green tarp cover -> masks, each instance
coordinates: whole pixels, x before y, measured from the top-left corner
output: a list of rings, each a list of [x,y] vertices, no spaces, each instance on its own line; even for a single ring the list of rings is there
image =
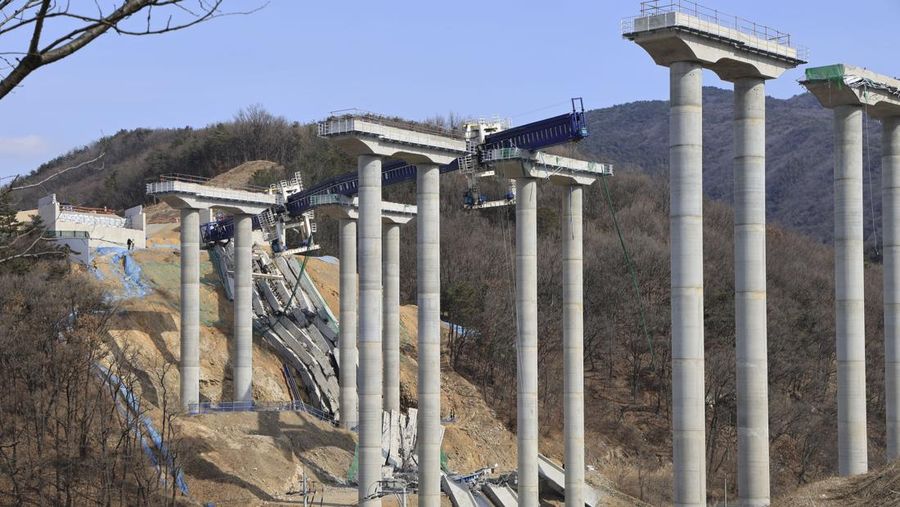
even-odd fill
[[[844,72],[844,67],[841,63],[836,65],[833,65],[821,67],[808,68],[805,70],[806,80],[811,81],[838,81],[843,82]]]

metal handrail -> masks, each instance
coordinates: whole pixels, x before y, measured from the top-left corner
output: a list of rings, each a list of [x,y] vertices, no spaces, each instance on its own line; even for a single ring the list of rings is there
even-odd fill
[[[670,13],[681,13],[707,23],[740,33],[768,43],[793,49],[797,51],[798,58],[804,59],[808,57],[809,48],[794,45],[789,34],[765,25],[740,17],[727,14],[711,8],[706,7],[692,0],[643,0],[641,4],[641,14],[623,20],[621,26],[623,34],[634,33],[635,29],[634,23],[636,19]],[[764,50],[779,54],[784,52],[767,44]],[[701,29],[700,27],[690,27]]]
[[[88,231],[72,231],[50,230],[45,230],[43,234],[43,238],[53,239],[58,238],[62,239],[67,238],[71,238],[90,239],[90,235]]]
[[[397,117],[391,117],[374,113],[352,109],[350,112],[337,115],[332,115],[317,124],[318,135],[323,137],[330,135],[344,133],[352,131],[353,120],[358,119],[381,125],[409,130],[421,133],[438,135],[458,139],[462,138],[462,134],[456,130],[407,120]]]
[[[216,188],[228,188],[236,190],[242,190],[259,193],[269,193],[271,189],[263,187],[248,184],[231,187],[220,187],[217,185],[210,185],[211,178],[204,177],[180,173],[169,173],[147,180],[148,183],[175,181],[179,182],[199,184]]]
[[[220,412],[259,412],[284,411],[305,412],[321,420],[337,426],[337,422],[329,415],[323,411],[307,404],[301,401],[283,402],[277,402],[233,401],[231,402],[209,402],[193,403],[188,405],[188,413],[192,415]]]

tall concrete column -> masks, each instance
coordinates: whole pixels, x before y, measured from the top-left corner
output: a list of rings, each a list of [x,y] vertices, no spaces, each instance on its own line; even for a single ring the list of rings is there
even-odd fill
[[[887,459],[891,461],[900,457],[900,380],[900,117],[889,117],[882,120],[883,129],[882,148],[882,179],[883,205],[882,209],[883,229],[883,247],[885,362],[885,387]]]
[[[440,474],[441,425],[440,420],[440,340],[441,336],[440,311],[440,236],[439,167],[432,165],[419,165],[417,171],[417,293],[418,317],[418,372],[417,393],[418,397],[417,448],[419,468],[419,505],[423,507],[437,507],[441,505]]]
[[[384,368],[383,372],[384,410],[388,411],[395,410],[400,411],[400,316],[399,312],[400,268],[399,264],[400,248],[400,226],[396,224],[385,224],[383,231],[383,346]]]
[[[564,195],[562,218],[563,254],[563,313],[564,381],[565,505],[584,506],[584,406],[583,309],[583,187],[574,185],[567,188]]]
[[[359,243],[359,375],[359,400],[358,495],[360,505],[371,507],[380,507],[381,499],[369,497],[376,493],[381,479],[383,461],[381,440],[382,434],[382,234],[381,211],[382,204],[381,181],[382,160],[376,156],[363,155],[358,157],[359,199],[358,239]]]
[[[180,248],[181,290],[180,380],[180,395],[182,407],[185,411],[189,410],[189,405],[199,403],[199,249],[199,223],[200,213],[199,209],[183,208],[181,212]]]
[[[734,177],[735,227],[734,231],[735,287],[737,431],[738,435],[738,492],[741,505],[754,506],[770,505],[767,352],[767,330],[765,178],[765,82],[758,77],[735,80],[734,125],[735,142]]]
[[[234,401],[247,402],[252,402],[252,271],[252,222],[251,215],[237,213],[234,217],[234,260],[234,352],[233,373]]]
[[[839,106],[834,109],[835,155],[834,181],[835,201],[835,280],[836,330],[838,372],[838,411],[839,473],[844,476],[867,472],[867,456],[865,374],[863,248],[863,202],[862,169],[863,163],[862,128],[863,109],[858,106]]]
[[[517,188],[516,215],[516,305],[517,327],[517,438],[518,460],[518,505],[525,507],[535,507],[539,506],[537,457],[538,453],[538,401],[537,386],[538,382],[537,337],[537,255],[536,224],[537,180],[530,178],[518,178],[516,182]]]
[[[698,62],[675,62],[670,67],[670,196],[672,359],[674,501],[675,505],[706,505],[704,354],[703,290],[702,149],[702,68]]]
[[[341,428],[349,430],[358,425],[357,374],[357,327],[358,323],[357,300],[357,225],[355,220],[344,219],[340,221],[340,331],[339,342],[340,364],[340,396]]]

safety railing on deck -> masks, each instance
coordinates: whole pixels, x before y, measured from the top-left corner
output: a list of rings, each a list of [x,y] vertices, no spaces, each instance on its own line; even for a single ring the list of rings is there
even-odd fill
[[[621,26],[623,34],[629,34],[649,29],[635,21],[649,17],[673,13],[685,15],[671,17],[672,22],[663,26],[657,26],[654,22],[654,29],[670,26],[682,26],[721,37],[735,39],[735,35],[740,34],[758,40],[759,49],[779,55],[806,60],[810,54],[808,48],[795,46],[792,42],[790,34],[759,23],[703,6],[691,0],[646,0],[641,3],[641,15],[623,19]]]
[[[146,183],[167,182],[180,182],[191,183],[214,187],[235,189],[236,190],[243,190],[251,192],[264,193],[269,193],[269,188],[262,187],[248,184],[231,186],[226,187],[209,183],[213,179],[199,176],[177,173],[171,173],[158,176],[158,178],[148,179]]]
[[[234,412],[272,412],[287,411],[307,413],[321,420],[329,423],[333,425],[337,425],[336,421],[329,415],[323,411],[307,404],[301,401],[295,401],[291,402],[269,402],[265,403],[255,402],[205,402],[188,405],[188,413],[192,415],[197,415],[209,413]]]
[[[50,230],[45,230],[42,237],[49,239],[69,239],[73,238],[86,239],[90,239],[90,233],[87,231],[72,231]]]
[[[380,125],[408,130],[420,133],[431,134],[459,139],[463,137],[460,131],[426,123],[415,122],[396,117],[391,117],[356,109],[350,109],[334,112],[325,120],[318,122],[317,127],[319,137],[357,132],[354,120],[359,120]]]

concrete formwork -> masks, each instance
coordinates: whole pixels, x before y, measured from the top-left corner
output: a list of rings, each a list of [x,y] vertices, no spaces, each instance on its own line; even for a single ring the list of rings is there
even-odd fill
[[[441,434],[440,411],[440,235],[439,169],[436,165],[419,165],[417,172],[417,293],[418,315],[418,416],[417,429],[419,468],[419,506],[437,507],[441,504],[440,483],[441,474],[440,461]]]
[[[400,224],[390,223],[384,223],[383,235],[383,359],[384,363],[383,376],[383,407],[385,411],[400,411],[400,316],[399,312],[400,300]]]
[[[199,403],[199,379],[200,375],[199,360],[199,225],[200,209],[182,208],[181,213],[180,243],[181,295],[180,375],[180,394],[182,407],[185,411],[189,410],[190,405]]]
[[[734,181],[735,222],[734,228],[735,288],[737,429],[738,437],[738,489],[743,506],[767,506],[770,501],[767,350],[766,281],[765,150],[765,82],[757,77],[735,80],[734,129],[735,140]]]
[[[341,219],[339,225],[340,231],[340,319],[339,353],[340,367],[340,420],[342,429],[350,430],[358,424],[357,373],[358,354],[357,349],[357,327],[358,323],[357,300],[357,225],[355,220]]]
[[[382,305],[382,288],[381,157],[361,154],[358,158],[359,184],[359,218],[358,222],[359,286],[359,400],[358,493],[360,505],[376,507],[381,506],[381,498],[373,497],[377,492],[382,473]]]
[[[233,375],[234,401],[250,402],[253,398],[252,393],[252,318],[253,314],[252,305],[252,247],[253,239],[251,214],[237,214],[234,218],[235,267],[234,272],[234,342]]]
[[[516,311],[518,335],[517,340],[517,405],[518,495],[519,505],[526,507],[537,507],[539,503],[538,472],[537,458],[538,454],[538,399],[537,386],[538,382],[537,331],[537,251],[536,226],[537,181],[532,178],[520,178],[515,181],[517,186],[516,217]]]

